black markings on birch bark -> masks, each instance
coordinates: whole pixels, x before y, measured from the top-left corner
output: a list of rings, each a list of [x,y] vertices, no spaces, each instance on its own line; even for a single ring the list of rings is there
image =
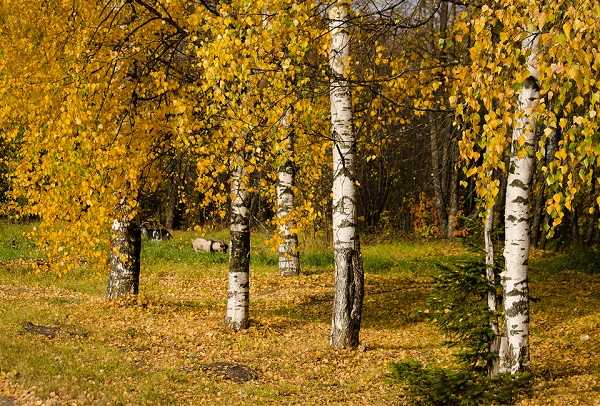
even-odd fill
[[[353,128],[350,84],[345,77],[345,68],[348,62],[349,52],[349,35],[347,31],[347,20],[349,4],[333,4],[329,10],[329,14],[332,42],[330,52],[330,66],[333,78],[330,85],[331,114],[333,146],[333,208],[332,219],[335,271],[334,269],[335,285],[330,343],[335,348],[358,346],[364,291],[364,278],[358,233],[356,229],[356,178],[354,157],[356,149],[356,141]]]
[[[504,367],[512,373],[528,370],[529,366],[529,344],[528,340],[529,320],[528,267],[527,263],[530,243],[529,234],[529,212],[530,186],[534,162],[536,140],[534,115],[539,96],[539,87],[537,83],[536,55],[538,36],[536,32],[523,41],[523,50],[531,52],[527,62],[530,73],[519,93],[517,114],[512,134],[512,145],[506,196],[505,217],[505,242],[504,255],[506,266],[502,276],[505,320],[508,344],[508,353],[501,361]],[[519,139],[525,140],[523,145],[528,155],[522,158],[519,157]]]
[[[232,171],[231,180],[231,208],[230,231],[231,242],[230,247],[229,276],[225,323],[232,329],[236,331],[247,328],[249,324],[249,282],[250,246],[250,218],[248,184],[247,176],[244,172],[244,160],[239,159]]]
[[[121,219],[115,219],[112,224],[111,236],[110,259],[110,271],[107,292],[107,298],[114,299],[129,294],[137,294],[139,289],[140,267],[141,239],[141,230],[138,224],[125,216]]]
[[[286,138],[283,140],[285,161],[279,169],[278,173],[277,194],[277,204],[278,206],[277,215],[280,221],[279,230],[282,240],[278,247],[279,265],[279,271],[282,276],[292,276],[299,275],[300,269],[298,243],[298,238],[297,233],[293,231],[293,222],[288,218],[294,207],[295,166],[293,160],[295,153],[295,135],[293,131],[288,131]],[[286,129],[289,125],[289,111],[286,111],[282,120],[282,124]]]

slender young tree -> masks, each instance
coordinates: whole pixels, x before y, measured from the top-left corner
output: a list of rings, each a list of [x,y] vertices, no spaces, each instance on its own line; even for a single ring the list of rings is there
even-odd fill
[[[356,187],[355,161],[356,142],[352,119],[351,91],[347,76],[347,70],[349,55],[349,36],[347,19],[351,2],[341,1],[332,5],[329,10],[330,28],[331,32],[330,65],[331,73],[333,77],[330,84],[330,95],[333,149],[333,236],[335,267],[335,285],[331,337],[331,346],[336,347],[356,347],[359,343],[359,337],[364,289],[364,278],[358,233],[356,229]]]
[[[290,276],[299,275],[300,269],[297,233],[293,231],[293,225],[290,220],[289,216],[294,207],[295,166],[293,160],[295,149],[295,135],[293,131],[287,131],[286,138],[283,140],[285,161],[280,167],[278,172],[277,195],[277,215],[280,220],[279,229],[282,239],[278,247],[279,263],[279,270],[282,276]],[[284,128],[288,128],[289,120],[289,111],[286,111],[281,122]]]
[[[487,299],[488,307],[491,316],[490,325],[494,338],[490,344],[490,352],[493,357],[489,362],[488,371],[492,377],[500,373],[508,372],[504,367],[500,361],[505,355],[507,348],[507,340],[505,335],[501,334],[498,317],[498,302],[496,294],[496,285],[494,269],[495,264],[494,259],[494,249],[492,235],[494,220],[494,205],[486,209],[484,224],[485,264],[486,262],[486,278],[489,288]]]
[[[225,321],[230,328],[236,331],[247,328],[249,324],[249,275],[250,253],[250,219],[248,183],[244,171],[244,161],[240,158],[236,163],[231,176],[231,207],[230,236],[231,240],[230,249],[228,295]]]
[[[519,94],[517,114],[512,134],[512,144],[506,194],[505,215],[505,245],[504,250],[505,270],[502,276],[504,307],[508,350],[502,362],[512,374],[529,369],[529,345],[528,341],[529,329],[528,262],[530,241],[529,226],[530,186],[534,162],[536,141],[534,111],[538,102],[539,95],[538,76],[536,65],[538,33],[533,33],[524,40],[522,46],[524,51],[529,53],[528,64],[529,75],[524,82]]]

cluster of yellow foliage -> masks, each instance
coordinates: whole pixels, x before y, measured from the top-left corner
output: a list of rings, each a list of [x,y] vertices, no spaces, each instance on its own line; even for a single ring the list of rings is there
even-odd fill
[[[217,9],[180,0],[166,2],[113,0],[101,2],[55,0],[47,2],[5,0],[0,7],[1,28],[0,45],[0,133],[3,141],[18,145],[18,156],[10,161],[13,204],[3,210],[43,219],[38,237],[51,256],[68,265],[93,260],[101,261],[111,219],[138,216],[140,195],[159,188],[164,161],[175,155],[185,155],[196,162],[197,185],[203,200],[197,203],[184,196],[187,205],[199,204],[225,207],[229,198],[227,176],[235,160],[243,160],[248,177],[261,173],[252,189],[275,203],[276,170],[290,157],[298,171],[296,209],[291,214],[300,230],[315,221],[330,194],[322,191],[320,180],[329,172],[328,29],[320,2],[234,0],[219,5]],[[372,161],[397,140],[382,135],[404,126],[417,128],[430,112],[454,114],[462,132],[461,155],[470,165],[465,174],[476,177],[478,193],[490,207],[499,191],[498,171],[506,171],[505,157],[516,109],[516,93],[527,72],[520,44],[525,35],[539,32],[538,66],[542,98],[537,114],[545,129],[539,138],[538,158],[543,157],[548,138],[559,131],[558,148],[542,169],[554,195],[547,203],[547,210],[559,224],[566,210],[585,203],[590,211],[596,210],[593,201],[576,197],[590,192],[600,158],[597,105],[600,100],[600,40],[598,36],[600,7],[595,0],[540,2],[520,0],[498,0],[457,12],[439,29],[427,24],[428,16],[402,35],[387,38],[359,28],[389,24],[373,16],[354,15],[351,69],[356,126],[364,159]],[[296,144],[292,157],[286,147],[288,133],[295,133]]]
[[[600,6],[596,1],[573,1],[535,2],[520,0],[491,1],[479,9],[464,13],[454,27],[456,41],[472,41],[465,62],[452,71],[456,81],[450,101],[456,110],[459,123],[464,129],[461,145],[462,157],[471,164],[466,175],[476,176],[478,192],[488,207],[494,203],[499,189],[499,182],[493,171],[506,171],[505,154],[510,145],[509,133],[517,110],[516,95],[528,73],[526,58],[521,49],[521,41],[531,35],[538,35],[537,69],[539,76],[540,102],[535,113],[542,129],[538,138],[537,156],[547,184],[555,194],[546,202],[546,210],[554,219],[553,226],[560,225],[565,209],[573,211],[576,202],[593,214],[600,202],[600,197],[593,195],[593,183],[599,181],[594,174],[600,162],[598,103],[600,99],[600,39],[596,34],[600,28],[598,17]],[[555,151],[550,145],[552,137],[558,137]],[[543,160],[546,150],[551,150],[554,154]]]
[[[59,1],[32,5],[14,1],[6,2],[0,13],[4,17],[1,63],[3,87],[2,134],[19,144],[19,157],[11,163],[12,205],[7,209],[21,216],[39,216],[42,220],[38,236],[42,245],[65,269],[89,260],[103,261],[109,223],[114,219],[139,215],[139,196],[160,186],[162,162],[175,154],[191,156],[197,163],[197,187],[204,201],[185,203],[224,206],[228,199],[227,177],[233,160],[243,159],[247,176],[263,174],[253,190],[275,200],[276,171],[290,157],[302,173],[298,185],[309,198],[300,201],[293,215],[304,228],[318,215],[310,198],[323,170],[326,152],[327,94],[311,84],[310,69],[325,61],[323,27],[314,16],[316,3],[283,1],[256,2],[241,0],[219,6],[218,14],[205,6],[191,7],[187,1],[173,1],[163,7],[155,7],[149,2],[110,1],[99,4],[83,1]],[[291,158],[282,146],[289,132],[293,130],[297,145]],[[317,54],[309,54],[316,44]]]

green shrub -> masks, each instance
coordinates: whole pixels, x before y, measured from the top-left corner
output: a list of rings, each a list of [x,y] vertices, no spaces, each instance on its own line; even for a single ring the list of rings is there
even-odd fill
[[[446,369],[429,367],[425,368],[417,360],[391,364],[391,370],[394,378],[408,384],[409,396],[414,405],[458,405],[462,406],[500,404],[513,404],[519,396],[527,392],[530,385],[530,374],[503,375],[493,378],[474,371],[464,370],[455,371]]]
[[[449,337],[447,344],[451,346],[459,346],[457,357],[471,370],[483,372],[487,370],[488,364],[495,355],[490,353],[490,344],[495,337],[490,327],[491,316],[487,304],[487,297],[490,290],[495,293],[495,286],[499,285],[499,277],[502,261],[498,259],[494,270],[496,281],[496,285],[491,287],[486,278],[486,267],[485,262],[481,257],[476,259],[458,260],[448,264],[437,264],[437,273],[434,277],[434,284],[428,300],[428,311],[430,319]]]
[[[471,246],[480,253],[475,259],[463,259],[445,264],[438,264],[432,291],[428,299],[428,307],[426,311],[430,320],[436,324],[447,337],[446,345],[458,347],[456,354],[461,366],[458,370],[445,369],[433,367],[423,367],[417,360],[391,364],[391,368],[394,378],[408,384],[408,394],[411,401],[418,405],[465,405],[512,404],[518,396],[530,388],[530,374],[502,375],[492,378],[488,376],[488,368],[495,355],[490,352],[490,344],[494,338],[494,334],[490,327],[491,315],[486,301],[490,291],[497,295],[496,288],[500,283],[499,277],[503,262],[501,258],[495,259],[495,285],[490,285],[486,278],[486,267],[480,247]]]

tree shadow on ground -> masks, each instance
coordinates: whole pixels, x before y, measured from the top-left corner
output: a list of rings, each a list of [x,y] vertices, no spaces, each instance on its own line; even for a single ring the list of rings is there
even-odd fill
[[[404,278],[387,278],[382,280],[368,280],[365,285],[365,299],[363,309],[363,328],[397,329],[424,320],[420,311],[424,309],[431,283],[411,281]],[[296,302],[271,308],[267,307],[260,312],[266,316],[280,316],[307,322],[330,322],[333,299],[333,292],[314,294],[307,296]]]

